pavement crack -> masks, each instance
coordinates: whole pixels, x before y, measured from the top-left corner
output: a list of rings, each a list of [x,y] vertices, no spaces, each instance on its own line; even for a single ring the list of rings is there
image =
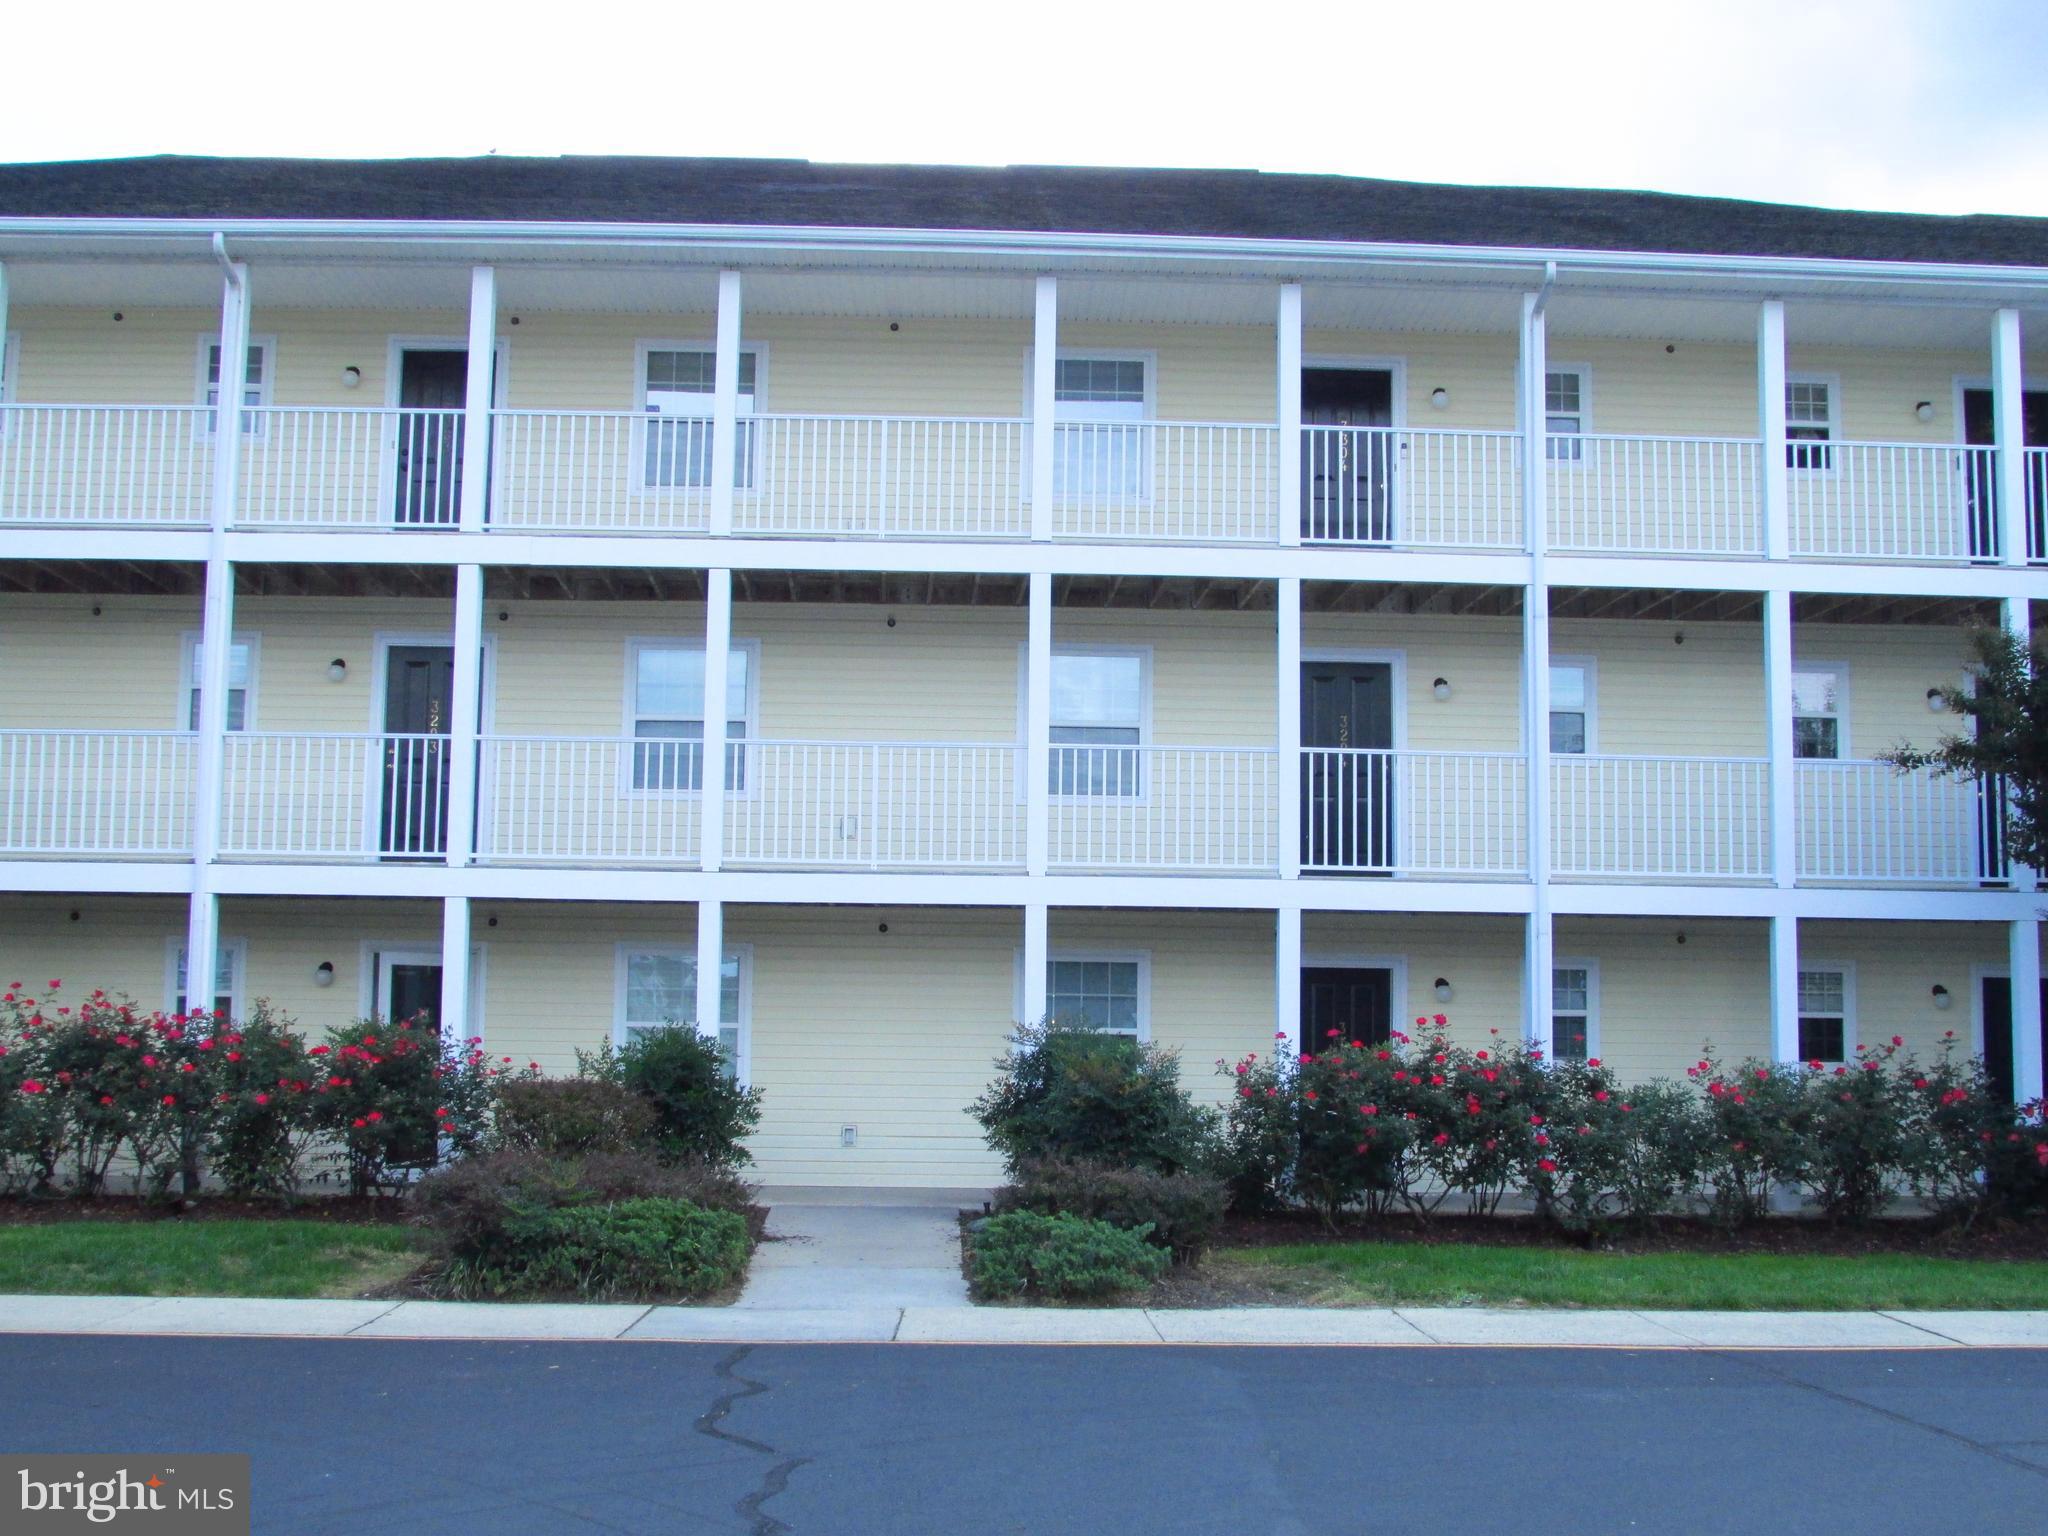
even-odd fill
[[[718,1362],[713,1374],[733,1387],[718,1397],[693,1424],[697,1432],[741,1447],[754,1453],[778,1459],[765,1471],[758,1486],[734,1504],[735,1513],[747,1522],[750,1536],[782,1536],[793,1528],[762,1510],[767,1501],[784,1492],[793,1473],[811,1459],[804,1457],[784,1457],[777,1448],[719,1427],[740,1400],[769,1392],[769,1385],[738,1374],[736,1367],[753,1352],[753,1345],[741,1345]]]

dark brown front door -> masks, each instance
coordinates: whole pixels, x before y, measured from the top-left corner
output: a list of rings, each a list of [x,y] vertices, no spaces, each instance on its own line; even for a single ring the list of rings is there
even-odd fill
[[[399,402],[402,409],[398,426],[398,468],[394,519],[401,525],[455,526],[459,518],[463,447],[463,417],[467,387],[467,354],[463,350],[406,350],[401,353]]]
[[[2008,976],[1987,976],[1981,980],[1981,1008],[1983,1027],[1983,1060],[1994,1098],[2001,1103],[2014,1103],[2015,1089],[2012,1014],[2012,983]],[[2048,1049],[2048,978],[2042,981],[2042,1044]]]
[[[1382,369],[1307,368],[1302,372],[1302,532],[1304,539],[1352,543],[1385,543],[1392,537],[1394,476],[1392,371]]]
[[[1394,791],[1392,669],[1389,663],[1306,663],[1302,669],[1302,861],[1304,866],[1323,870],[1389,873],[1394,863]]]
[[[1319,1052],[1339,1041],[1357,1041],[1370,1045],[1384,1044],[1391,1036],[1392,971],[1384,968],[1310,967],[1301,971],[1301,1050],[1310,1053]]]
[[[404,645],[388,649],[384,722],[384,783],[380,849],[389,858],[427,858],[445,855],[448,800],[448,742],[453,659],[452,646]]]
[[[1998,552],[1996,470],[1989,454],[1970,455],[1967,463],[1970,554],[1977,559],[1994,559]],[[2048,531],[2043,525],[2048,516],[2048,463],[2033,458],[2026,464],[2026,493],[2029,558],[2040,558],[2048,549]],[[1995,438],[1992,392],[1987,389],[1964,389],[1963,396],[1964,443],[1978,447],[1991,447]],[[2025,447],[2048,447],[2048,391],[2025,391],[2022,398],[2022,436]]]

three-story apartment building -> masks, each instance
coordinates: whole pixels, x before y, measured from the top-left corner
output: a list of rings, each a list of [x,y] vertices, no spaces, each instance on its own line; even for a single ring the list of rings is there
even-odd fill
[[[1071,1014],[1179,1047],[1199,1092],[1212,1059],[1438,1013],[1650,1077],[1719,1051],[1833,1061],[1894,1033],[1927,1052],[1951,1029],[2022,1099],[2042,1091],[2041,958],[2034,873],[2004,859],[1996,796],[1872,760],[1953,726],[1934,691],[1961,678],[1968,626],[2029,627],[2048,541],[2048,323],[2048,221],[1867,215],[1625,194],[1485,190],[1232,173],[916,169],[695,161],[292,163],[170,160],[0,169],[0,971],[238,1010],[266,997],[314,1027],[368,1012],[458,1020],[493,1052],[568,1070],[576,1048],[672,1019],[719,1032],[737,1072],[767,1091],[760,1168],[776,1181],[965,1185],[994,1170],[964,1109],[1018,1019]]]

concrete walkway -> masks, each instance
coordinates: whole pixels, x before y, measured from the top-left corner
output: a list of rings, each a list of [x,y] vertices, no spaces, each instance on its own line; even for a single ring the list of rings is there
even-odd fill
[[[1044,1308],[874,1304],[867,1304],[675,1306],[44,1296],[0,1296],[0,1334],[207,1335],[403,1339],[1065,1345],[1600,1347],[1637,1350],[2048,1349],[2048,1312],[1689,1312],[1453,1308],[1148,1310],[1136,1308]],[[790,1292],[834,1283],[827,1275],[861,1265],[816,1265]]]
[[[957,1213],[969,1196],[959,1191],[898,1191],[888,1192],[779,1189],[763,1193],[770,1210],[766,1241],[756,1248],[737,1309],[785,1312],[841,1311],[867,1314],[870,1325],[880,1327],[883,1316],[912,1308],[966,1308],[970,1303],[961,1270]]]

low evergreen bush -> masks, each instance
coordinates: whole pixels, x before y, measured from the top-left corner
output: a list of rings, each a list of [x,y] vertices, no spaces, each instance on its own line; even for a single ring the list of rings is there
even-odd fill
[[[1103,1221],[1127,1230],[1142,1230],[1153,1244],[1168,1251],[1177,1263],[1195,1263],[1208,1247],[1229,1202],[1224,1182],[1212,1175],[1187,1172],[1167,1174],[1071,1159],[1047,1159],[1025,1166],[1015,1183],[996,1190],[992,1204],[998,1212],[1029,1211],[1044,1215],[1065,1214]]]
[[[971,1241],[968,1278],[976,1295],[984,1299],[1078,1299],[1097,1298],[1142,1287],[1162,1276],[1171,1265],[1171,1256],[1148,1241],[1144,1227],[1132,1232],[1103,1221],[1068,1215],[1042,1215],[1026,1210],[989,1217]]]
[[[665,1158],[736,1169],[752,1161],[743,1141],[759,1125],[760,1092],[736,1083],[716,1042],[686,1026],[635,1031],[622,1047],[607,1043],[594,1052],[578,1051],[579,1074],[587,1079],[618,1084],[645,1102],[653,1113],[653,1142]]]
[[[603,1152],[626,1152],[652,1144],[656,1115],[650,1103],[618,1082],[592,1078],[535,1078],[501,1083],[494,1109],[493,1144],[503,1148],[536,1151],[555,1156],[573,1156]]]

